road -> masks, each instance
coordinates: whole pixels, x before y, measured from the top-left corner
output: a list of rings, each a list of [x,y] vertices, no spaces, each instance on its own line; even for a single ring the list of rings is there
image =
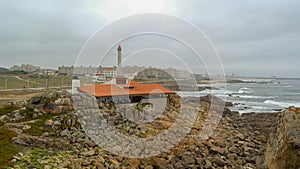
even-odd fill
[[[36,88],[24,88],[10,89],[0,89],[0,91],[4,92],[7,91],[29,91],[42,90],[46,90],[46,88],[44,87],[40,87]],[[72,87],[68,86],[57,86],[53,87],[48,87],[48,89],[69,89]]]

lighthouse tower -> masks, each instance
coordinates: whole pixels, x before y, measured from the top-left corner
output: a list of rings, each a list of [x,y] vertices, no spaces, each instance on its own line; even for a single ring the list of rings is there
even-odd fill
[[[121,45],[119,45],[118,48],[118,67],[120,68],[121,67],[122,57],[122,52],[121,54],[122,50]]]

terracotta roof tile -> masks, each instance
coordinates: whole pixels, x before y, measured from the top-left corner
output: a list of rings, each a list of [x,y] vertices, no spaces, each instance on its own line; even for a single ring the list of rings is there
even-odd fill
[[[79,90],[83,92],[91,94],[97,97],[109,97],[113,96],[132,95],[140,95],[159,94],[163,93],[166,94],[175,94],[175,92],[168,89],[160,85],[156,84],[140,84],[133,80],[129,80],[129,84],[124,85],[106,84],[93,84],[81,85]]]

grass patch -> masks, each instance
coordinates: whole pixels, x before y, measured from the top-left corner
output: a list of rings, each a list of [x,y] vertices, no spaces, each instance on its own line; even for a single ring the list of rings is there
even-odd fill
[[[24,133],[29,134],[35,136],[40,136],[45,132],[50,130],[51,129],[45,126],[44,125],[44,124],[46,120],[42,119],[38,119],[36,122],[28,124],[32,127],[30,129],[23,131]]]
[[[22,90],[19,90],[15,91],[1,91],[0,95],[1,97],[14,96],[18,97],[21,96],[32,94],[36,94],[38,92],[34,91]]]
[[[19,109],[19,107],[6,105],[7,106],[5,106],[2,108],[0,108],[0,116],[4,115],[13,111]]]
[[[22,168],[27,168],[28,165],[33,166],[36,168],[44,168],[46,164],[47,163],[40,163],[39,160],[42,159],[46,159],[50,158],[50,155],[53,155],[49,153],[49,150],[45,149],[37,148],[35,148],[31,150],[30,155],[29,157],[22,159],[16,163],[18,167],[19,165],[21,169]],[[52,154],[54,155],[56,154]]]
[[[56,98],[46,98],[43,103],[43,108],[47,108],[49,106],[50,102],[52,102],[56,100]]]
[[[149,105],[152,107],[153,107],[153,104],[151,103],[143,103],[139,102],[134,108],[138,111],[142,112],[144,108],[145,107]]]
[[[55,116],[66,114],[66,112],[62,112],[64,113],[57,114],[53,113],[49,113],[45,114],[42,116],[38,117],[38,119],[33,123],[27,124],[31,126],[31,128],[29,129],[24,131],[24,133],[25,133],[35,136],[40,136],[45,132],[49,132],[51,131],[51,127],[47,126],[46,126],[43,124],[47,121],[46,120],[50,119]]]
[[[16,137],[17,135],[16,133],[6,128],[2,127],[3,128],[0,128],[0,164],[0,168],[6,168],[12,165],[11,162],[10,162],[15,154],[22,150],[22,148],[13,144],[11,141],[13,137]]]
[[[24,75],[20,74],[15,74],[17,75],[0,75],[0,89],[16,89],[23,88],[25,89],[29,87],[29,88],[40,87],[45,87],[46,85],[46,80],[47,78],[48,87],[63,86],[71,86],[72,82],[71,83],[72,77],[70,76],[66,76],[58,75],[43,77],[28,74]]]
[[[27,106],[26,105],[25,110],[21,110],[20,113],[21,114],[24,116],[26,117],[20,121],[25,121],[32,120],[33,119],[34,109],[33,107]]]
[[[68,159],[71,152],[61,151],[54,151],[51,149],[45,149],[37,148],[33,148],[27,156],[16,163],[15,166],[17,168],[28,168],[28,166],[32,166],[32,168],[36,168],[40,169],[41,168],[45,168],[46,165],[50,166],[51,169],[54,168],[61,168],[61,167],[66,165],[62,164]],[[52,165],[55,164],[57,165]]]

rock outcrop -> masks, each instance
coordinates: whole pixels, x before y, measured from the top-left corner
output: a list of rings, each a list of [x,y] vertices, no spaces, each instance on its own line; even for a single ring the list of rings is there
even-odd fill
[[[300,168],[300,108],[290,107],[280,115],[278,120],[279,126],[276,133],[272,135],[268,143],[267,148],[265,154],[265,162],[268,168],[276,169],[289,168]]]
[[[129,112],[121,106],[116,105],[111,102],[98,102],[93,98],[85,95],[79,96],[74,95],[71,100],[69,94],[59,93],[51,93],[44,95],[39,95],[29,100],[27,104],[0,117],[0,121],[4,122],[6,127],[19,131],[17,137],[13,138],[13,143],[23,146],[38,148],[38,151],[55,151],[56,155],[43,156],[42,164],[47,164],[47,168],[165,168],[258,168],[262,169],[269,168],[299,168],[299,116],[299,108],[290,108],[282,113],[250,113],[240,114],[225,108],[230,104],[210,94],[200,98],[182,98],[176,95],[168,96],[164,111],[151,122],[139,123],[140,118],[134,114],[141,113],[143,117],[147,112],[146,105],[131,105],[134,109]],[[94,128],[99,131],[107,127],[95,128],[94,123],[113,126],[115,130],[126,137],[143,139],[156,137],[170,128],[176,120],[180,120],[182,114],[189,120],[190,109],[195,107],[196,118],[186,134],[174,147],[157,155],[144,158],[129,158],[121,154],[117,155],[106,150],[93,140],[86,132],[92,132]],[[17,155],[13,159],[15,169],[29,166],[40,168],[38,164],[24,159],[32,160],[37,150],[33,149],[21,156]],[[114,150],[131,145],[125,141],[113,146]],[[32,129],[44,131],[38,136],[29,135]],[[146,154],[151,149],[144,149],[133,153]],[[159,149],[165,148],[164,144],[160,144]],[[63,159],[53,162],[59,156]],[[271,132],[275,134],[270,137]]]

